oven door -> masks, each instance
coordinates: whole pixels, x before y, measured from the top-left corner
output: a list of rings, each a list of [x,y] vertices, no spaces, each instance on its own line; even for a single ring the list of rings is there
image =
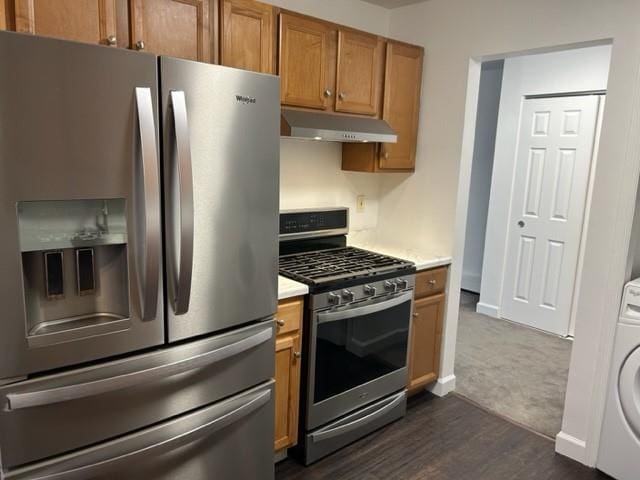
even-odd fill
[[[342,307],[316,312],[312,315],[309,360],[307,407],[307,430],[313,429],[371,402],[405,388],[407,381],[407,354],[410,320],[413,298],[413,289],[396,294],[382,296]]]

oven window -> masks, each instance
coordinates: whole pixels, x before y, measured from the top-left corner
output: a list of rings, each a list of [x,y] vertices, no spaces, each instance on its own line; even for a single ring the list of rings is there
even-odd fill
[[[316,341],[314,403],[322,401],[406,366],[411,303],[411,298],[404,302],[388,308],[346,319],[322,322],[322,313],[318,317]]]

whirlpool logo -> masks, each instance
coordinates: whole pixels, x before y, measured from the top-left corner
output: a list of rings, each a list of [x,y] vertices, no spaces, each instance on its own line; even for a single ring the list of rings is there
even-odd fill
[[[256,102],[256,98],[248,96],[242,95],[236,95],[235,97],[237,102],[245,104],[255,104]]]

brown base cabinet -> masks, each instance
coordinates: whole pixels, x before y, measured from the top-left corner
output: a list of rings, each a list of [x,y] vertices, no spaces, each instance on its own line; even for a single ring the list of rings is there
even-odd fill
[[[299,407],[299,396],[301,365],[301,342],[303,301],[302,296],[291,299],[283,300],[279,304],[276,316],[277,327],[275,373],[275,429],[274,450],[279,451],[297,444]]]
[[[443,320],[445,304],[445,295],[444,291],[446,282],[447,268],[442,267],[435,269],[419,272],[416,277],[414,309],[412,317],[411,331],[409,349],[409,375],[408,386],[409,394],[416,393],[421,390],[427,385],[437,380],[439,373],[440,353],[441,349]]]

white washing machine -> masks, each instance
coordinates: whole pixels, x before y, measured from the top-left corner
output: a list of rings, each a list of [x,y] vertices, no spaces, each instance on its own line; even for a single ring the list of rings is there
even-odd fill
[[[619,480],[640,480],[640,278],[628,283],[625,287],[619,319],[616,332],[606,407],[600,443],[597,468]]]

